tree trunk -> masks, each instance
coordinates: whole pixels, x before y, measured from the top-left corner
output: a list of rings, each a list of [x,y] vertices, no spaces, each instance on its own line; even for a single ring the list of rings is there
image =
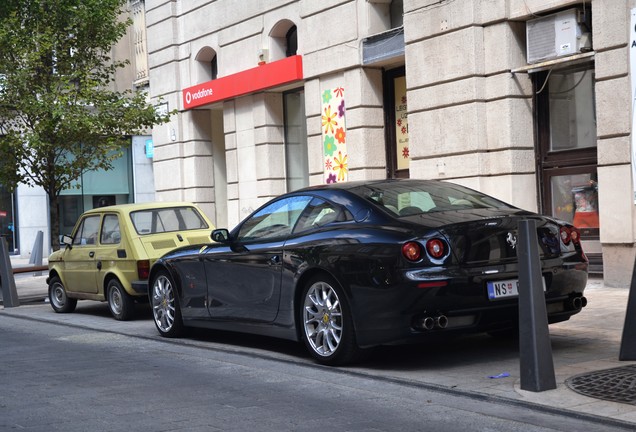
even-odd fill
[[[55,191],[47,191],[49,200],[50,238],[52,251],[56,251],[60,248],[59,237],[59,228],[60,224],[59,213],[58,196]]]

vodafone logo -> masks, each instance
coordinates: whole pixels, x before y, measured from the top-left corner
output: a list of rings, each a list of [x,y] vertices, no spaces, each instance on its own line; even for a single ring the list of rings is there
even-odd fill
[[[189,90],[185,94],[185,101],[187,105],[189,105],[194,101],[205,98],[211,96],[213,96],[214,92],[212,88],[202,88],[192,94]]]

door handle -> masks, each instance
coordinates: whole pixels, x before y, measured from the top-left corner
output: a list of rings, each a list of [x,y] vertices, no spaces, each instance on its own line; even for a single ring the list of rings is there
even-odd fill
[[[268,263],[270,266],[275,265],[281,264],[280,263],[280,257],[277,255],[275,255],[269,259]]]
[[[92,250],[90,253],[89,251],[89,256],[90,258],[94,258],[95,254],[94,250],[93,252]]]
[[[101,261],[97,261],[96,266],[98,270],[101,270],[102,268],[102,263]]]

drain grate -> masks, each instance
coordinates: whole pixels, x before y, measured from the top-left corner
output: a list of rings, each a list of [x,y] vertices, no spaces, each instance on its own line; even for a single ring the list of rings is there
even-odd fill
[[[636,405],[636,365],[629,365],[627,366],[587,373],[568,378],[565,383],[572,390],[583,395],[599,399],[629,404]]]

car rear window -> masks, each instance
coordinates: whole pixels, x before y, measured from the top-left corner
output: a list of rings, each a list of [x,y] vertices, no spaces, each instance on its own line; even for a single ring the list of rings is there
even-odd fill
[[[509,205],[492,197],[462,186],[446,182],[396,182],[383,185],[371,185],[359,188],[356,192],[395,215],[400,216],[406,216],[425,213],[482,208],[509,208]]]
[[[143,235],[177,231],[205,229],[209,228],[208,225],[195,207],[175,207],[171,208],[160,208],[136,211],[129,214],[133,225],[138,234]]]

